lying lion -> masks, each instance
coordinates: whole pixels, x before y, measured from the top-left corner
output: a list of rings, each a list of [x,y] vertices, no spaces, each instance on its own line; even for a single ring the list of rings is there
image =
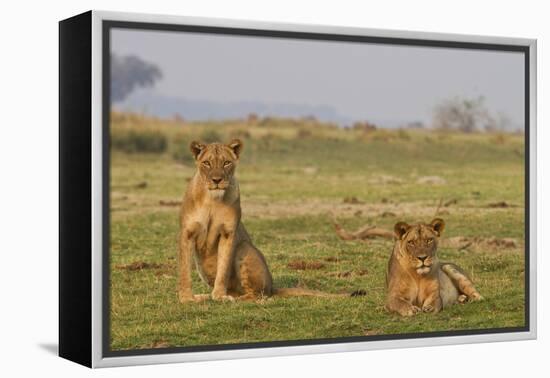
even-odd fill
[[[272,277],[263,254],[254,246],[241,220],[241,211],[239,186],[234,174],[243,146],[241,140],[235,139],[228,144],[191,142],[190,148],[195,158],[197,169],[186,191],[181,209],[180,222],[181,226],[178,258],[179,262],[179,272],[178,295],[181,303],[208,299],[210,295],[194,295],[192,290],[191,267],[193,258],[201,279],[212,288],[211,298],[215,300],[254,299],[259,297],[276,295],[285,296],[310,296],[333,297],[346,295],[332,294],[297,288],[273,289]]]
[[[442,308],[458,302],[462,303],[469,299],[478,300],[483,299],[467,276],[457,265],[449,263],[440,263],[437,257],[437,250],[438,240],[445,226],[443,219],[436,218],[429,224],[421,224],[409,225],[403,222],[399,222],[393,227],[396,240],[392,254],[389,261],[386,278],[387,294],[386,308],[403,316],[411,316],[421,311],[428,312],[439,312]]]

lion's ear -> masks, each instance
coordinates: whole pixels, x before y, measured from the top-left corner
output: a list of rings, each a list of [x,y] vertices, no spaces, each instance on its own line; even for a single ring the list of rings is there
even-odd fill
[[[436,233],[438,237],[439,236],[442,234],[442,233],[445,227],[445,223],[443,219],[437,218],[436,218],[431,221],[430,225]]]
[[[190,145],[190,149],[195,159],[197,159],[199,155],[204,149],[206,146],[206,145],[200,142],[196,141],[192,141]]]
[[[395,237],[399,240],[401,240],[404,234],[410,229],[410,225],[404,222],[399,222],[395,224],[394,229],[394,233]]]
[[[239,158],[241,151],[242,153],[243,144],[241,140],[239,139],[233,139],[228,145],[233,151],[235,154],[237,158]]]

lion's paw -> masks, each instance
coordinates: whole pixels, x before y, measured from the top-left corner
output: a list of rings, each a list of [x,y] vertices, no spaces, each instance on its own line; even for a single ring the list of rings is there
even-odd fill
[[[212,299],[216,301],[227,302],[234,302],[235,300],[236,299],[232,296],[228,295],[218,295],[212,294]]]
[[[474,301],[480,301],[484,299],[479,293],[476,292],[474,293],[470,296],[470,298],[473,302]]]
[[[428,313],[434,312],[435,308],[434,306],[430,304],[427,304],[422,306],[422,311]]]
[[[421,310],[419,307],[412,305],[402,311],[401,310],[401,315],[404,316],[413,316],[421,311]]]
[[[211,295],[205,294],[200,294],[196,295],[185,293],[179,293],[178,296],[179,302],[182,303],[198,302],[202,302],[209,299]]]
[[[210,299],[210,295],[208,294],[196,294],[198,295],[194,295],[194,301],[198,302],[202,302],[207,300]]]
[[[193,302],[194,300],[194,295],[191,293],[178,292],[178,298],[180,303],[184,303]]]

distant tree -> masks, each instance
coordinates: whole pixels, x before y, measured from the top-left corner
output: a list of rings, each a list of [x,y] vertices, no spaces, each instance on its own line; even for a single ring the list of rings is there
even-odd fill
[[[473,99],[464,99],[457,97],[445,100],[434,108],[433,123],[434,127],[442,129],[456,129],[465,132],[472,132],[476,130],[488,130],[498,127],[497,122],[494,117],[492,117],[485,104],[484,97],[481,96]]]
[[[354,122],[352,126],[353,129],[362,131],[367,132],[373,131],[377,129],[377,127],[375,124],[368,121],[356,121],[358,122]]]
[[[136,87],[152,87],[156,81],[162,77],[160,69],[155,65],[144,61],[138,57],[131,55],[122,57],[115,54],[111,54],[111,101],[116,102],[123,101]]]
[[[497,115],[497,120],[498,128],[501,130],[511,130],[514,128],[514,124],[512,120],[507,114],[503,112],[499,112]]]
[[[250,124],[256,124],[258,122],[259,118],[257,114],[255,113],[249,113],[247,117],[247,122]]]

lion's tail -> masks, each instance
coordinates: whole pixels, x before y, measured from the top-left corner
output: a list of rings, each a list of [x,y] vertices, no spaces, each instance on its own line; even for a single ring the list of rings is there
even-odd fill
[[[338,294],[328,293],[320,291],[298,288],[279,288],[273,290],[273,295],[281,297],[312,297],[335,298],[342,298],[347,297],[362,296],[367,294],[364,290],[357,290],[352,293],[348,294]]]

